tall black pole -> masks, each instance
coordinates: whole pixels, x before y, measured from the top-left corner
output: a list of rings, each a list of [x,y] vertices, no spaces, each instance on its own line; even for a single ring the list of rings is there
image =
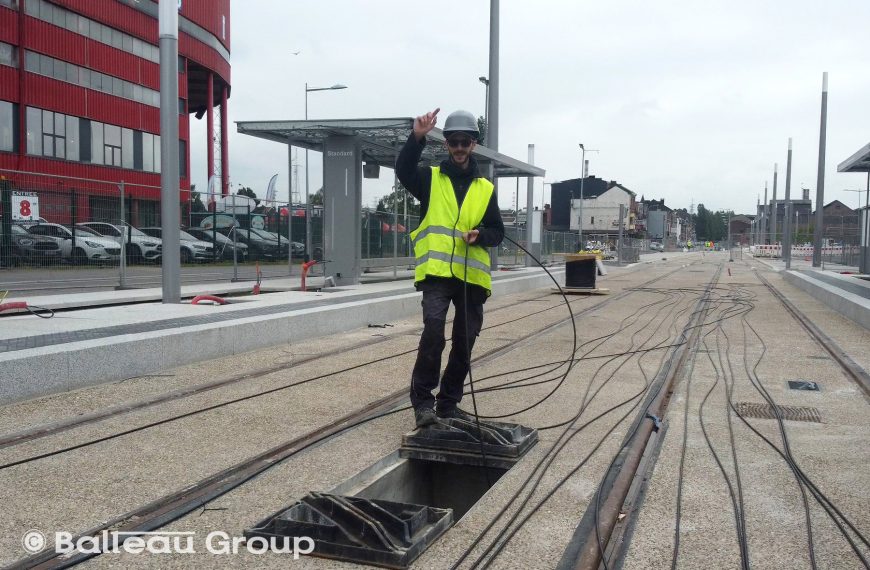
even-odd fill
[[[820,132],[819,145],[817,177],[816,207],[815,224],[814,230],[813,267],[821,267],[822,254],[822,245],[824,217],[823,204],[824,206],[824,185],[826,137],[826,122],[828,87],[828,72],[823,72],[823,80],[821,106]]]
[[[488,101],[487,109],[488,115],[487,119],[486,146],[494,150],[498,151],[499,101],[499,0],[490,0],[490,32]],[[491,269],[495,270],[498,266],[497,248],[490,248]],[[494,163],[491,167],[492,181],[495,187],[494,192],[498,193],[498,184],[495,174],[495,168]],[[526,223],[527,233],[528,231],[530,219]]]
[[[785,208],[782,222],[783,228],[783,249],[782,256],[785,261],[786,270],[791,268],[791,248],[792,244],[791,219],[791,211],[790,188],[791,176],[792,154],[792,139],[789,138],[788,146],[786,178],[785,199]]]
[[[778,166],[775,162],[774,166],[773,185],[772,193],[771,214],[771,244],[775,245],[777,241],[777,217],[778,212],[777,195],[777,186]]]

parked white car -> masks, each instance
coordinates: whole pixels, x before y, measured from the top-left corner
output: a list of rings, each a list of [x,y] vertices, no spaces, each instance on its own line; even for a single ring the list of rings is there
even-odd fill
[[[650,245],[650,250],[653,251],[664,251],[664,247],[661,243],[655,242],[651,242]]]
[[[181,263],[188,263],[200,261],[212,261],[213,257],[213,247],[212,243],[199,240],[185,232],[181,231],[180,240],[180,257]],[[145,233],[150,236],[162,238],[162,228],[156,227],[140,228]]]
[[[121,226],[103,222],[84,222],[76,225],[80,227],[86,227],[105,237],[114,239],[119,245],[124,241],[127,259],[131,261],[159,261],[162,253],[162,240],[148,235],[133,227]]]
[[[46,237],[55,241],[61,249],[61,256],[76,263],[81,264],[92,262],[99,263],[118,262],[120,258],[120,245],[113,239],[101,236],[96,232],[86,227],[76,226],[74,235],[70,228],[59,224],[49,223],[39,223],[27,226],[27,231],[32,234]]]

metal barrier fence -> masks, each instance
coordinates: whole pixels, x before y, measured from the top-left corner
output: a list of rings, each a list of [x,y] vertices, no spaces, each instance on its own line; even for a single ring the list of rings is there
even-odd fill
[[[160,187],[128,182],[111,182],[0,169],[0,290],[79,290],[160,286],[162,253]],[[182,232],[181,253],[183,283],[255,279],[258,270],[263,277],[284,277],[300,273],[299,264],[308,257],[321,260],[324,254],[323,207],[295,205],[237,195],[220,197],[209,205],[207,196],[183,190],[179,193]],[[361,254],[367,268],[405,267],[414,255],[409,233],[419,225],[419,218],[406,211],[392,212],[365,209],[360,213]],[[542,261],[553,261],[563,254],[578,251],[577,233],[544,231],[542,243]],[[523,264],[525,254],[509,240],[505,240],[497,252],[500,264]],[[508,226],[505,233],[514,241],[527,248],[525,227]],[[645,248],[626,240],[627,246]]]

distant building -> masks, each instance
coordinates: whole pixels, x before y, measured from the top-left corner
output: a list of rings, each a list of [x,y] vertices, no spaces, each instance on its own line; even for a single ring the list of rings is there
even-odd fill
[[[626,231],[633,231],[636,208],[634,192],[614,181],[607,181],[593,176],[589,176],[582,180],[583,189],[584,231],[603,234],[618,233],[619,203],[625,204],[626,208],[625,219]],[[551,205],[548,209],[550,215],[548,229],[559,231],[576,231],[579,227],[579,219],[581,178],[553,183],[551,189]]]
[[[583,218],[582,228],[584,233],[614,235],[619,234],[620,206],[624,207],[623,212],[624,231],[630,231],[630,215],[635,194],[631,191],[615,183],[603,192],[597,195],[588,197],[584,190],[584,200],[576,199],[571,200],[570,230],[579,230],[581,214]]]

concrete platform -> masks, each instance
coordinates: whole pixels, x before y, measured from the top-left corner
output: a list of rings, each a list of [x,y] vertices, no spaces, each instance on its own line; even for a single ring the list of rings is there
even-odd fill
[[[792,269],[786,271],[784,262],[779,259],[755,258],[756,261],[782,274],[784,280],[812,296],[844,316],[865,328],[870,330],[870,280],[859,274],[857,267],[826,263],[820,268],[814,268],[811,263],[803,259],[793,260]]]
[[[419,311],[420,296],[409,279],[327,289],[306,293],[290,290],[248,296],[254,283],[185,287],[185,296],[206,292],[236,294],[228,305],[165,305],[151,300],[160,298],[160,290],[111,291],[28,299],[30,304],[59,310],[98,304],[106,306],[58,312],[50,319],[41,319],[29,314],[0,317],[0,365],[4,372],[0,380],[0,403],[6,403],[110,381],[140,376],[167,368],[339,332],[408,317]],[[553,282],[540,268],[497,272],[493,279],[493,294],[502,295],[542,287]],[[272,280],[264,287],[265,291],[292,287],[294,280]],[[314,290],[322,284],[322,279],[311,284]],[[558,276],[562,270],[554,268],[550,271]]]

